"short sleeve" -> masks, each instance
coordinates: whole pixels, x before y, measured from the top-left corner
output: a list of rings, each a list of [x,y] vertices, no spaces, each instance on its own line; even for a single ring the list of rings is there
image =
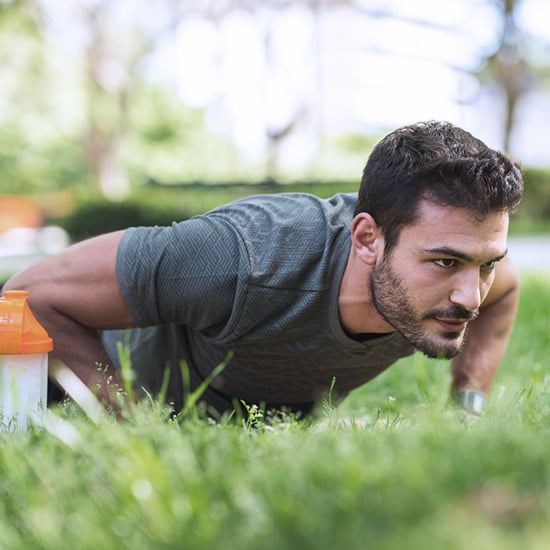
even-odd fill
[[[125,232],[117,253],[117,274],[123,299],[135,322],[142,327],[170,323],[192,326],[198,330],[219,331],[232,315],[239,314],[235,310],[236,297],[239,278],[246,277],[248,261],[246,250],[238,234],[231,225],[219,219],[201,216],[167,227],[148,227],[130,228]]]

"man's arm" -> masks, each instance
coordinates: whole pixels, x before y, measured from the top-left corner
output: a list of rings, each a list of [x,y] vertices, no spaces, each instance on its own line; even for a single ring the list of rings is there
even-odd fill
[[[34,315],[54,340],[54,349],[49,358],[61,360],[93,391],[97,392],[102,401],[116,405],[116,400],[112,400],[112,392],[123,386],[117,369],[109,366],[110,360],[100,340],[98,330],[128,328],[135,325],[121,297],[116,274],[116,255],[123,232],[116,232],[91,239],[72,246],[57,255],[46,258],[11,278],[4,286],[4,290],[16,289],[29,291],[29,305]],[[106,377],[112,376],[111,390],[105,384]],[[98,363],[102,366],[103,372],[98,371]]]
[[[509,259],[505,259],[498,265],[494,283],[487,297],[483,303],[478,317],[470,323],[463,351],[451,362],[452,384],[451,389],[453,393],[466,391],[471,389],[485,394],[489,392],[495,374],[504,355],[515,319],[519,300],[519,277],[514,267]]]

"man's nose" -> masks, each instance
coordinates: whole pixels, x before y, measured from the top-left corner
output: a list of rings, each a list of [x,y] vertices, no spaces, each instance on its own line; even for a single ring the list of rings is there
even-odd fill
[[[469,311],[477,311],[481,304],[480,278],[478,269],[472,269],[463,272],[458,276],[453,290],[450,296],[450,301],[455,304],[461,306]]]

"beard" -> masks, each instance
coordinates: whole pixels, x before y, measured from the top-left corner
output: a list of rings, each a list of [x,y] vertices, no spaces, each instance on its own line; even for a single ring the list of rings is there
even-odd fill
[[[374,268],[370,282],[370,289],[374,305],[380,315],[414,347],[430,358],[450,359],[459,354],[463,347],[465,339],[465,331],[449,332],[443,332],[438,335],[434,332],[430,332],[425,326],[425,321],[434,318],[473,320],[477,314],[453,303],[446,309],[434,309],[421,314],[414,307],[412,302],[408,296],[407,291],[402,279],[394,272],[389,263],[389,258],[384,258],[380,265]]]

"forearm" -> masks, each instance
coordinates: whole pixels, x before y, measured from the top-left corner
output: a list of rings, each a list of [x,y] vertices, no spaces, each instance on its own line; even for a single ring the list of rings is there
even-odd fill
[[[116,275],[116,252],[122,233],[119,232],[92,239],[69,248],[58,255],[47,258],[15,276],[6,283],[4,290],[14,289],[25,290],[29,293],[29,305],[34,315],[54,341],[54,349],[49,359],[59,360],[71,370],[94,392],[105,402],[116,406],[115,394],[122,386],[118,370],[110,365],[110,360],[100,340],[99,331],[102,330],[135,326],[121,298]]]
[[[491,388],[492,382],[505,353],[517,311],[519,292],[517,284],[497,300],[481,310],[478,318],[470,323],[463,351],[452,361],[451,366],[452,382],[451,391],[455,392],[473,389],[487,394]]]
[[[54,351],[50,353],[50,365],[60,363],[70,369],[98,398],[104,405],[113,407],[116,411],[124,399],[122,391],[124,387],[120,372],[113,364],[103,345],[98,331],[83,326],[57,313],[51,313],[43,324],[54,342]],[[69,388],[62,388],[70,392]]]

